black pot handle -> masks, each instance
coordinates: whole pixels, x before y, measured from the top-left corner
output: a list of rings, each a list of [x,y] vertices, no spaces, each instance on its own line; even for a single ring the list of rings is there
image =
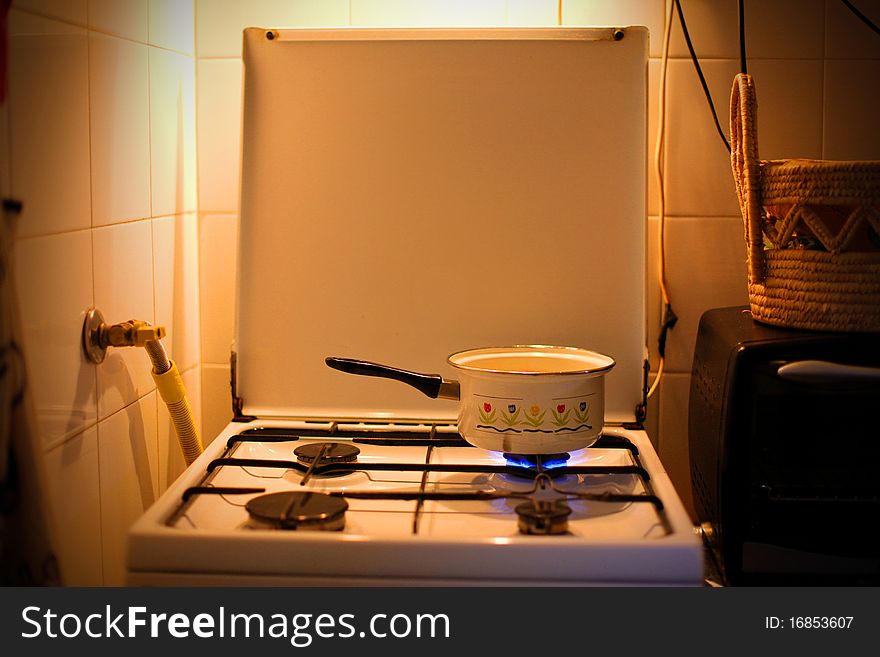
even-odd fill
[[[333,369],[352,374],[385,378],[396,380],[412,386],[430,398],[438,398],[458,400],[460,396],[460,387],[457,381],[444,380],[440,374],[424,374],[392,367],[371,362],[347,358],[327,357],[324,362]]]

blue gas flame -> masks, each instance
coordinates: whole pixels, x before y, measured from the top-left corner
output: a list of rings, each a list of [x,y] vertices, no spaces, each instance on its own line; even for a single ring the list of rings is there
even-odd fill
[[[542,470],[548,470],[565,466],[569,458],[569,454],[555,455],[551,457],[543,457],[540,455],[524,455],[504,454],[508,465],[525,469],[537,470],[536,460],[540,459],[541,463]]]

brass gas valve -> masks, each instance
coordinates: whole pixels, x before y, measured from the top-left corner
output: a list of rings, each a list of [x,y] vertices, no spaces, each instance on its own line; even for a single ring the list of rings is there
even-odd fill
[[[94,307],[87,311],[82,334],[83,349],[87,358],[94,363],[100,363],[105,359],[107,347],[114,347],[134,346],[143,347],[146,342],[159,340],[165,336],[166,331],[163,326],[154,326],[145,321],[139,320],[130,320],[117,324],[107,325],[100,311]]]

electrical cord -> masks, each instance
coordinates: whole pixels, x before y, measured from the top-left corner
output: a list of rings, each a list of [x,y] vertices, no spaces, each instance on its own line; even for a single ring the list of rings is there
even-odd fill
[[[860,11],[848,0],[841,0],[844,5],[858,18],[877,34],[880,35],[880,28],[865,15]]]
[[[665,369],[665,351],[666,335],[677,319],[672,311],[668,289],[666,284],[665,239],[665,196],[663,159],[665,135],[666,85],[670,36],[674,6],[672,0],[668,1],[661,58],[661,67],[659,85],[659,105],[657,135],[655,147],[654,162],[658,193],[658,281],[664,310],[664,314],[658,346],[659,361],[657,374],[647,393],[647,398],[651,398],[658,388]]]
[[[681,7],[680,0],[674,0],[675,9],[678,15],[679,21],[690,55],[712,114],[715,126],[722,140],[727,151],[730,152],[731,148],[728,140],[722,129],[708,86],[690,37],[683,11]],[[744,48],[744,38],[741,38],[741,48]],[[744,49],[741,55],[741,60],[745,60]],[[669,18],[671,23],[671,10]]]

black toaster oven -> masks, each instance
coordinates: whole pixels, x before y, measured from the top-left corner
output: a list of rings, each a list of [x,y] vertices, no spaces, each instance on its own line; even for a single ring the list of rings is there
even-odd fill
[[[877,585],[880,581],[880,377],[880,334],[834,333],[782,329],[753,321],[747,307],[709,309],[701,318],[696,341],[689,400],[689,446],[692,485],[698,518],[726,585]]]

